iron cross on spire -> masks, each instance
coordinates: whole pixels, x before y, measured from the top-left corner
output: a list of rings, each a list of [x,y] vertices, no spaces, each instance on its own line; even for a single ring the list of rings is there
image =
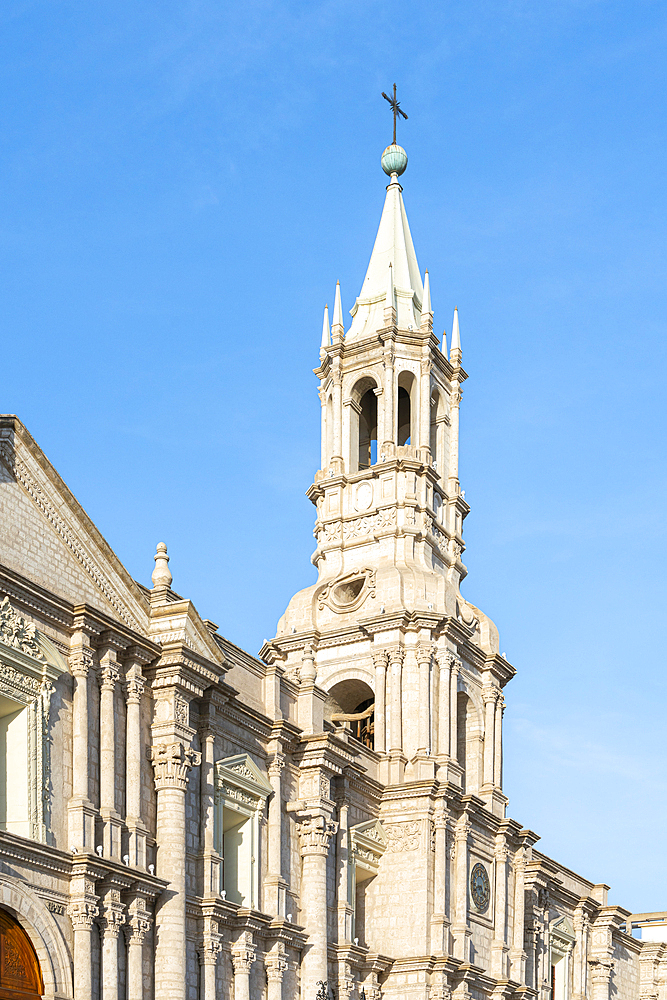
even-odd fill
[[[408,117],[406,113],[400,108],[400,104],[397,100],[396,89],[396,85],[394,82],[393,87],[393,97],[389,97],[386,93],[382,92],[383,98],[388,101],[391,106],[393,114],[393,144],[396,145],[396,128],[397,116],[400,115],[407,121]]]

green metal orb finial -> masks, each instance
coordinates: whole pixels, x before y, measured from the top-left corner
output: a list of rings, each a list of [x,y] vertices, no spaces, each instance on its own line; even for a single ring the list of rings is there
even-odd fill
[[[386,148],[382,154],[381,161],[383,171],[390,177],[393,172],[400,176],[403,174],[407,166],[408,160],[407,154],[403,148],[397,144],[393,143]]]

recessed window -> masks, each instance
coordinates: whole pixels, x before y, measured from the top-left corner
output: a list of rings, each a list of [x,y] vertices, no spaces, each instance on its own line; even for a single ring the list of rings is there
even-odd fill
[[[366,578],[363,576],[355,579],[345,581],[337,586],[334,591],[334,597],[337,603],[342,605],[353,603],[359,596],[363,588]]]

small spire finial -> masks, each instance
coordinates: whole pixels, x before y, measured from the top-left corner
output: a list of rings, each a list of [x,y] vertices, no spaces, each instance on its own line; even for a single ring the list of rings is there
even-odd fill
[[[428,328],[432,323],[433,314],[431,306],[430,285],[429,273],[426,269],[423,288],[423,298],[421,314],[421,328]]]
[[[344,326],[342,310],[340,283],[338,280],[336,287],[333,316],[332,331],[332,341],[342,340],[344,336]]]
[[[459,324],[458,310],[455,306],[452,329],[450,352],[450,361],[454,364],[460,364],[462,357]]]
[[[324,311],[323,325],[321,347],[324,350],[329,347],[331,343],[329,318],[328,305],[326,303]]]
[[[172,582],[172,575],[168,567],[169,557],[167,554],[167,546],[164,542],[160,542],[157,546],[156,556],[154,556],[155,564],[155,568],[151,577],[154,589],[169,588]]]

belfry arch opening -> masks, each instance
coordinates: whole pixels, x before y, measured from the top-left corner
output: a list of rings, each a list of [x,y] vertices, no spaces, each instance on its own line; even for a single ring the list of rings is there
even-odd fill
[[[457,695],[457,741],[456,754],[458,762],[463,769],[462,782],[463,791],[474,792],[478,790],[479,784],[479,756],[480,746],[476,712],[471,698],[463,691],[459,691]]]
[[[0,1000],[37,1000],[43,996],[44,986],[40,965],[34,948],[27,934],[15,918],[6,911],[0,909]]]
[[[412,424],[413,420],[412,392],[415,380],[413,374],[409,372],[402,372],[399,376],[398,382],[397,405],[397,443],[399,447],[413,444]]]
[[[324,710],[326,718],[336,726],[341,726],[349,730],[353,736],[370,749],[374,749],[374,718],[375,696],[369,685],[359,679],[348,679],[335,684],[329,691]]]
[[[378,412],[376,392],[372,389],[368,389],[362,397],[360,402],[358,448],[358,470],[367,469],[377,461],[377,416]]]

